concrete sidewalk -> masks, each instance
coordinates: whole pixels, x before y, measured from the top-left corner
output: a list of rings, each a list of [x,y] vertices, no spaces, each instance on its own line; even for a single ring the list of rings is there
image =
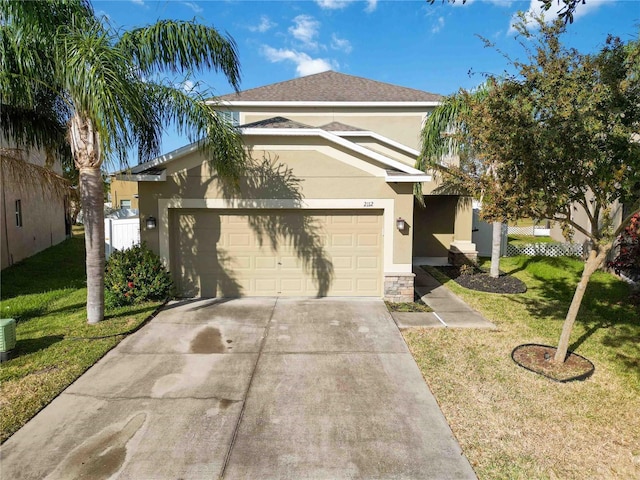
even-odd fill
[[[485,319],[481,314],[474,310],[447,288],[428,273],[419,267],[414,267],[415,279],[415,290],[425,304],[432,308],[435,312],[417,313],[392,312],[392,316],[399,328],[425,327],[446,328],[496,328],[494,324]]]
[[[207,300],[171,303],[144,328],[122,342],[2,446],[1,477],[9,479],[67,479],[90,478],[149,479],[458,479],[475,478],[396,326],[380,300],[356,299],[299,299],[247,298],[234,300]]]

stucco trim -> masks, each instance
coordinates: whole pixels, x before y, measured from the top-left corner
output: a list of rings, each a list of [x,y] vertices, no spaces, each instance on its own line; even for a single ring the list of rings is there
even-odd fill
[[[169,214],[171,209],[192,209],[196,208],[219,209],[304,209],[324,210],[338,209],[361,210],[383,210],[383,272],[395,272],[410,273],[412,269],[412,264],[393,264],[393,241],[395,229],[395,201],[391,199],[339,199],[305,199],[301,201],[286,199],[199,199],[171,198],[171,199],[158,199],[158,209],[159,223],[158,227],[159,243],[159,254],[165,266],[170,267],[171,263],[170,252],[170,233]]]
[[[250,101],[208,100],[205,104],[216,107],[297,107],[301,108],[310,107],[392,107],[403,107],[410,108],[423,107],[437,107],[442,103],[438,101],[372,101],[368,102],[346,101]]]
[[[360,154],[368,157],[378,162],[406,173],[418,175],[422,175],[426,172],[419,170],[362,146],[348,140],[344,139],[339,136],[321,129],[312,128],[294,129],[247,128],[246,128],[241,129],[243,135],[250,136],[276,136],[280,137],[297,136],[317,136]]]
[[[166,181],[166,171],[163,171],[158,174],[115,174],[114,177],[116,180],[138,182],[143,182]]]
[[[421,174],[423,175],[389,175],[384,178],[387,183],[413,183],[428,182],[432,181],[432,175]]]
[[[396,141],[372,131],[331,131],[336,135],[342,137],[370,137],[388,145],[403,151],[408,154],[417,158],[420,153],[418,150],[414,149]]]

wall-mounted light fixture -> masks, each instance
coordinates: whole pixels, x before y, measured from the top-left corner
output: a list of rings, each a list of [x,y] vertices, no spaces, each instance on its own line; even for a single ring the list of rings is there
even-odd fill
[[[406,223],[404,219],[400,217],[396,220],[396,225],[398,230],[400,231],[404,231],[406,227]]]
[[[156,218],[152,216],[149,216],[146,221],[146,228],[150,230],[156,228]]]

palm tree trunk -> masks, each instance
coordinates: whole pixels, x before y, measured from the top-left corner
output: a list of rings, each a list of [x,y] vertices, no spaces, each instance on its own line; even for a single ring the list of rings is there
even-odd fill
[[[100,168],[81,168],[80,173],[80,184],[85,232],[86,260],[87,288],[87,317],[88,323],[93,324],[100,322],[104,317],[104,279],[105,257],[104,204],[103,206],[103,182]]]
[[[79,183],[85,231],[87,289],[87,323],[94,324],[104,319],[104,279],[105,257],[104,204],[104,194],[101,167],[102,162],[99,136],[91,120],[76,113],[71,119],[70,126],[70,143],[76,166],[79,170]]]
[[[558,363],[563,363],[566,359],[571,332],[578,314],[587,286],[591,277],[596,270],[602,265],[611,246],[607,247],[599,247],[598,250],[592,249],[585,264],[582,275],[575,292],[564,322],[554,361]]]
[[[494,278],[499,278],[500,255],[501,251],[502,231],[502,222],[493,222],[492,225],[493,228],[492,233],[492,246],[491,259],[490,276]]]

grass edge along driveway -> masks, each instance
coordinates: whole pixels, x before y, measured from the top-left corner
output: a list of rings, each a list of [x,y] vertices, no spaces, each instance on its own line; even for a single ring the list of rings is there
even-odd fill
[[[629,287],[615,277],[598,271],[592,279],[572,335],[571,349],[595,362],[595,374],[587,381],[564,384],[556,383],[516,366],[510,358],[511,349],[522,343],[557,344],[565,314],[582,268],[582,261],[565,258],[514,257],[501,259],[501,269],[522,279],[530,289],[525,293],[516,295],[498,295],[467,290],[431,269],[432,274],[497,326],[497,330],[413,329],[402,332],[411,351],[461,445],[480,479],[529,479],[640,478],[640,373],[640,310],[628,302]]]
[[[96,326],[86,324],[86,290],[84,237],[76,235],[2,271],[0,279],[0,317],[17,319],[17,343],[13,359],[0,365],[0,439],[2,443],[56,397],[69,385],[130,333],[135,330],[159,308],[160,301],[106,311],[105,320]]]

